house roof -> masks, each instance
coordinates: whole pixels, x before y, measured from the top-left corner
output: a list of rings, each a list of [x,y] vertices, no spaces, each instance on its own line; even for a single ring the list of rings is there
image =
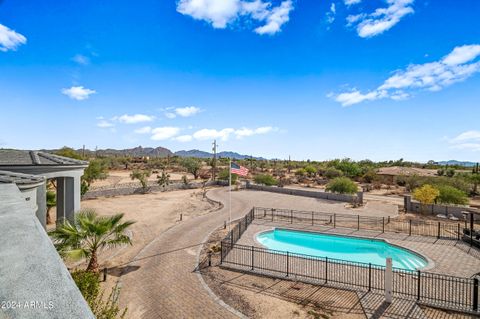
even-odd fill
[[[4,171],[0,170],[0,183],[14,183],[18,185],[19,186],[24,185],[28,185],[40,183],[44,181],[44,178],[41,176],[27,174],[19,173],[8,171]]]
[[[0,168],[3,166],[80,166],[78,165],[84,166],[89,165],[87,161],[78,160],[70,158],[39,151],[18,150],[10,149],[0,149]]]
[[[390,167],[383,167],[378,169],[377,174],[380,175],[390,175],[394,176],[403,175],[410,176],[414,175],[423,176],[435,176],[437,175],[437,171],[433,169],[426,169],[411,167],[405,167],[394,166]]]

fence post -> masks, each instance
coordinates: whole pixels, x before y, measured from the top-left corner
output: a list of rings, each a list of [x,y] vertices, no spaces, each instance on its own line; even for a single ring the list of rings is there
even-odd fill
[[[287,250],[286,255],[286,277],[290,276],[289,275],[289,253]]]
[[[226,229],[226,221],[224,221],[224,229]]]
[[[264,209],[264,218],[266,218],[266,209]]]
[[[392,301],[393,278],[392,260],[391,258],[386,258],[385,279],[385,300],[387,303],[391,303]]]
[[[390,222],[390,216],[388,216],[387,224],[391,223]]]
[[[385,217],[382,217],[382,233],[386,232],[385,231]]]
[[[328,281],[328,257],[325,257],[325,283],[329,282]]]
[[[209,252],[208,255],[208,266],[211,267],[211,254],[213,253]]]
[[[369,263],[369,273],[368,277],[369,275],[368,279],[369,277],[368,287],[368,291],[371,291],[371,273],[372,269],[371,267],[371,263]]]
[[[458,223],[457,226],[457,240],[460,240],[460,223]]]
[[[441,228],[440,222],[438,222],[438,226],[437,237],[438,240],[440,238]]]
[[[417,272],[417,299],[419,302],[421,295],[420,297],[421,285],[421,272],[419,269]]]
[[[314,213],[312,210],[312,227],[314,224]]]
[[[272,213],[272,217],[271,221],[273,222],[274,220],[274,211],[273,207],[271,211]]]
[[[336,227],[336,215],[334,212],[333,219],[333,225],[335,229]]]
[[[293,210],[290,211],[291,219],[291,223],[293,223]]]
[[[360,215],[357,215],[357,230],[360,230]]]
[[[409,223],[409,236],[411,236],[411,226],[412,222],[410,218]]]
[[[252,264],[252,268],[250,269],[254,270],[254,247],[252,244],[251,249],[251,254]]]
[[[472,307],[474,311],[478,311],[478,307],[479,287],[479,280],[478,278],[474,278],[473,281],[473,307]]]
[[[220,258],[220,264],[224,263],[223,262],[223,239],[220,243],[221,247],[220,253],[221,251]]]

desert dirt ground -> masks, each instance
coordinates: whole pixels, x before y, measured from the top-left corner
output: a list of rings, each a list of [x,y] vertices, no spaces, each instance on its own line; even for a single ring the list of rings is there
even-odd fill
[[[92,189],[95,188],[109,186],[113,187],[117,187],[122,184],[126,184],[134,182],[130,176],[131,170],[112,170],[108,172],[108,177],[103,180],[96,180],[91,184]],[[168,172],[171,181],[177,181],[181,180],[183,175],[186,175],[189,180],[193,180],[194,179],[193,175],[185,172]],[[148,179],[148,180],[153,182],[157,180],[157,173],[152,173]]]

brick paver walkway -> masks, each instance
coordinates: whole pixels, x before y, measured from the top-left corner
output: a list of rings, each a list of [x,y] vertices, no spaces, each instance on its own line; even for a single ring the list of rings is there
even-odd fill
[[[128,318],[233,318],[237,316],[215,301],[202,284],[194,270],[197,264],[197,256],[201,248],[202,241],[214,230],[228,220],[229,209],[227,205],[218,211],[186,220],[164,232],[144,248],[129,265],[130,272],[123,275],[121,279],[122,292],[120,301],[121,305],[129,307]],[[232,219],[244,216],[254,206],[279,207],[294,209],[329,210],[344,212],[378,215],[380,211],[377,206],[368,207],[352,212],[344,207],[345,203],[328,201],[302,197],[253,191],[232,192]],[[216,189],[209,192],[209,198],[228,204],[228,194],[226,189]],[[384,206],[384,216],[396,214],[396,207]]]

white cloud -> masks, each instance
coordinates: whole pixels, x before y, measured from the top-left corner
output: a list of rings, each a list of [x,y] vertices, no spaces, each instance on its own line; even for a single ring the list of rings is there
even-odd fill
[[[451,139],[449,139],[449,143],[450,143],[452,148],[459,149],[475,151],[480,151],[480,131],[475,130],[471,130],[462,133]]]
[[[150,122],[154,120],[155,118],[154,116],[142,114],[136,114],[132,115],[124,114],[124,115],[113,117],[115,118],[111,119],[125,124],[133,124],[145,122]]]
[[[184,117],[189,117],[199,113],[201,110],[200,108],[193,106],[189,106],[191,107],[176,108],[175,111],[176,115],[178,115]]]
[[[377,8],[373,13],[367,14],[364,13],[356,15],[351,15],[347,17],[348,25],[356,25],[358,35],[363,38],[373,37],[382,33],[390,29],[398,23],[399,23],[404,16],[415,13],[412,7],[414,0],[386,0],[388,7],[384,8]]]
[[[480,55],[480,45],[464,45],[455,48],[452,52],[443,58],[442,62],[447,65],[457,65],[465,63],[471,61]]]
[[[76,62],[78,64],[82,65],[86,65],[90,64],[90,60],[89,57],[86,56],[81,54],[76,54],[72,59],[72,61]]]
[[[356,89],[341,93],[337,95],[333,94],[328,95],[344,106],[347,106],[367,101],[389,98],[395,100],[403,100],[409,98],[418,90],[438,91],[452,84],[465,80],[474,74],[480,71],[480,45],[465,45],[454,48],[451,53],[442,58],[441,60],[417,65],[413,64],[408,66],[405,70],[398,70],[381,85],[378,88],[367,93],[362,93]]]
[[[61,90],[62,94],[66,95],[72,99],[79,100],[79,101],[88,99],[91,95],[96,93],[96,91],[94,90],[89,89],[85,88],[82,86],[73,86],[69,88],[65,88]]]
[[[255,135],[266,134],[271,132],[278,131],[278,129],[270,126],[264,126],[266,127],[261,127],[253,129],[247,128],[234,129],[232,128],[225,128],[221,130],[211,129],[202,129],[197,131],[193,134],[193,138],[199,140],[220,139],[224,141],[228,140],[231,135],[232,135],[238,139]]]
[[[280,6],[273,8],[269,13],[267,8],[265,13],[266,18],[260,19],[258,20],[266,20],[266,24],[262,26],[255,29],[255,33],[263,35],[264,34],[272,35],[282,30],[281,29],[282,25],[289,21],[289,13],[293,10],[293,6],[292,1],[288,0],[282,2]]]
[[[345,5],[349,6],[353,5],[358,4],[363,0],[344,0]]]
[[[153,129],[149,126],[144,126],[146,127],[137,128],[139,129],[134,130],[134,133],[139,134],[147,134],[151,132],[152,130]]]
[[[27,40],[26,37],[19,33],[18,33],[11,29],[1,24],[0,25],[0,51],[7,52],[5,51],[13,50],[13,51],[17,49],[20,45],[26,44]]]
[[[155,128],[151,131],[153,135],[151,137],[152,140],[166,140],[171,138],[175,136],[180,132],[180,128],[176,127],[157,127],[159,128]]]
[[[180,0],[177,5],[177,11],[184,15],[188,15],[195,19],[207,21],[215,28],[225,28],[241,17],[257,23],[265,23],[264,25],[256,28],[255,32],[259,34],[273,34],[280,31],[282,25],[288,21],[290,11],[293,10],[293,4],[291,0],[284,0],[279,6],[273,7],[271,2],[265,2],[261,0],[248,1],[242,0]]]
[[[189,142],[193,140],[193,137],[190,135],[182,135],[180,136],[179,136],[175,138],[174,139],[179,142]]]
[[[187,107],[182,107],[176,108],[170,107],[162,110],[165,111],[165,116],[170,119],[176,118],[177,116],[186,117],[194,116],[202,111],[200,108],[194,106],[191,106]]]
[[[333,23],[335,19],[336,11],[335,3],[331,3],[330,9],[326,14],[326,19],[328,24],[329,24]]]
[[[203,129],[196,131],[193,135],[194,138],[198,140],[203,140],[216,139],[218,138],[224,141],[228,140],[230,134],[236,131],[232,128],[226,128],[221,130],[211,129]]]
[[[102,128],[109,128],[114,127],[114,124],[103,119],[99,119],[101,120],[97,123],[97,127]]]

